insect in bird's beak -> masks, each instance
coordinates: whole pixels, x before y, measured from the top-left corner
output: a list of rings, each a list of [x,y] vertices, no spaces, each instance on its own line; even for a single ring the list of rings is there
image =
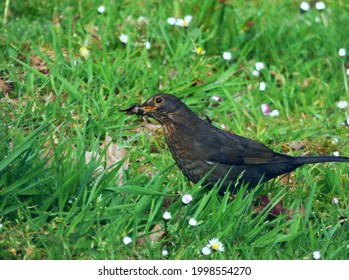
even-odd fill
[[[124,112],[128,114],[137,114],[141,115],[140,109],[139,105],[134,105],[126,109],[119,110],[119,112]]]
[[[118,111],[122,112],[126,112],[128,114],[144,115],[149,112],[150,112],[157,108],[155,106],[139,105],[134,105],[126,109],[120,110]]]

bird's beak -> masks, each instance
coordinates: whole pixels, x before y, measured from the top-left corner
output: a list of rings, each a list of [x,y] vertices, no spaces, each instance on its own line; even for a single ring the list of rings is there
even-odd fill
[[[142,104],[144,105],[142,105],[139,107],[139,111],[143,112],[142,113],[142,114],[146,114],[153,111],[157,108],[156,106],[146,105]]]
[[[146,114],[156,109],[156,106],[154,106],[142,104],[143,105],[134,105],[126,109],[122,110],[119,111],[122,112],[126,112],[128,114],[147,115]]]

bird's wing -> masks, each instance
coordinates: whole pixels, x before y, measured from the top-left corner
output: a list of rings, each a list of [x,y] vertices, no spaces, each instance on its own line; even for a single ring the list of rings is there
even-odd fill
[[[272,162],[279,163],[284,162],[290,159],[288,156],[277,153],[256,141],[236,135],[217,129],[215,129],[215,133],[209,131],[201,133],[201,137],[196,137],[193,143],[194,149],[202,158],[205,162],[214,163],[219,163],[231,165],[251,165],[266,164]]]

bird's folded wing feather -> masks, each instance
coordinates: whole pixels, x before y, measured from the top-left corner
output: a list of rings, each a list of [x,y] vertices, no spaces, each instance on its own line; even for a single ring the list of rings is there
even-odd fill
[[[290,157],[275,152],[263,145],[253,140],[236,135],[220,130],[216,130],[216,133],[212,133],[208,132],[201,135],[203,137],[197,137],[193,143],[194,149],[198,155],[200,155],[205,162],[217,163],[233,165],[254,165],[270,163],[270,162],[279,163],[287,161]]]

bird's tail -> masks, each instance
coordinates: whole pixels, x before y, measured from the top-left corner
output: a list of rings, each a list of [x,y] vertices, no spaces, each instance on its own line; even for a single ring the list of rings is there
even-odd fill
[[[310,164],[314,163],[331,162],[349,162],[349,158],[348,157],[340,156],[298,156],[300,157],[295,157],[297,165],[298,164]]]

